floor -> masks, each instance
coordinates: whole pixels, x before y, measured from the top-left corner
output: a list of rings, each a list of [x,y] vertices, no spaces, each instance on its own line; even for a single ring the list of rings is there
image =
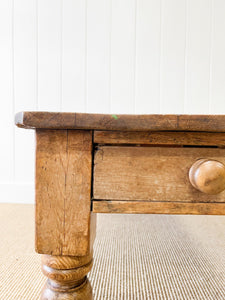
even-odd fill
[[[123,299],[132,300],[141,299],[177,299],[221,300],[225,300],[225,216],[219,216],[130,215],[112,215],[98,214],[97,235],[94,250],[94,265],[89,277],[93,287],[94,299],[108,299],[112,300]],[[40,269],[40,256],[34,252],[34,206],[27,204],[0,204],[0,300],[12,300],[17,299],[27,300],[38,299],[40,291],[45,281]]]

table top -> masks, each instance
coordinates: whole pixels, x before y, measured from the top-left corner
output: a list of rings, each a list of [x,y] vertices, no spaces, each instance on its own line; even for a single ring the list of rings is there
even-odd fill
[[[15,124],[19,127],[30,129],[72,129],[95,130],[135,131],[192,131],[215,132],[225,132],[225,115],[161,115],[157,114],[145,115],[106,114],[79,113],[55,112],[26,111],[24,112],[20,112],[15,115]]]

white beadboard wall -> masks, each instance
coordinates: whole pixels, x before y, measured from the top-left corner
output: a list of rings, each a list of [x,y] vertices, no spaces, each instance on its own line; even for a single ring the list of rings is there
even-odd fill
[[[1,141],[0,160],[0,202],[32,203],[34,198],[34,131],[18,129],[14,125],[14,115],[17,111],[28,110],[71,111],[101,113],[156,113],[225,114],[225,0],[0,0],[0,99],[1,103],[0,128]]]

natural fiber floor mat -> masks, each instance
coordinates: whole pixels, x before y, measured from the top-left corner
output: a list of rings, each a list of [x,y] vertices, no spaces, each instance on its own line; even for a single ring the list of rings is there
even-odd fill
[[[112,215],[98,214],[97,235],[94,248],[94,265],[89,277],[92,284],[94,297],[95,300],[106,299],[115,300],[119,299],[134,300],[156,299],[201,300],[225,300],[225,216],[193,216],[139,215]],[[40,256],[34,252],[34,205],[8,204],[0,204],[0,300],[30,300],[39,298],[40,291],[45,281],[40,269]]]

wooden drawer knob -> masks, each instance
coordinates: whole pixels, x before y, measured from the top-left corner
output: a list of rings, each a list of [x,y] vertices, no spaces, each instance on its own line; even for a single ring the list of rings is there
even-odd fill
[[[189,174],[189,178],[192,185],[194,187],[200,191],[207,194],[217,194],[221,192],[225,189],[225,165],[219,161],[206,159],[199,159],[194,163],[190,169]]]

